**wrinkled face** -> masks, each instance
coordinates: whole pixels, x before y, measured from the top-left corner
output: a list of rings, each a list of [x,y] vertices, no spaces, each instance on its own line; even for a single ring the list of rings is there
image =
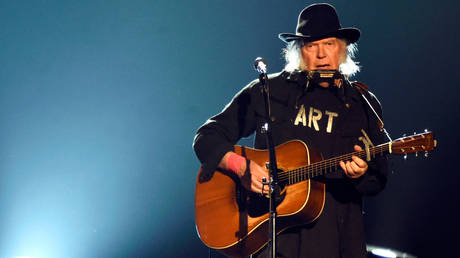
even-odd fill
[[[344,62],[346,43],[342,40],[333,37],[328,38],[306,43],[301,50],[303,62],[307,70],[338,70],[340,63]]]

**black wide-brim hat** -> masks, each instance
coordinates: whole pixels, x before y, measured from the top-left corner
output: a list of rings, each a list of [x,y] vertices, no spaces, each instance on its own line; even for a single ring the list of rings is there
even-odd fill
[[[334,37],[346,39],[348,43],[353,43],[357,42],[360,36],[360,30],[352,27],[348,28],[342,28],[335,8],[329,4],[322,3],[320,4],[313,4],[307,7],[300,13],[296,30],[296,34],[288,33],[283,33],[279,34],[279,38],[285,42],[289,42],[295,40],[299,40],[314,41],[329,37]]]

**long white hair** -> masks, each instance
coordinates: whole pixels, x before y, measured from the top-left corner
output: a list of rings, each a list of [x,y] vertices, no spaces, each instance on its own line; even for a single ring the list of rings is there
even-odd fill
[[[306,70],[307,68],[302,59],[301,49],[305,43],[301,40],[295,40],[288,43],[286,47],[283,49],[283,53],[286,63],[284,70],[288,72],[292,72],[296,70]],[[346,45],[346,48],[341,48],[344,49],[343,57],[339,66],[339,71],[348,78],[352,76],[357,73],[360,69],[357,62],[353,60],[357,51],[357,47],[356,43],[351,44],[347,44],[345,40],[339,39],[342,44]]]

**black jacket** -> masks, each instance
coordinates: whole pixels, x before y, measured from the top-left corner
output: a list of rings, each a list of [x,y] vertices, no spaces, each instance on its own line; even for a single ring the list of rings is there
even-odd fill
[[[341,88],[331,87],[325,89],[316,85],[311,85],[306,89],[306,74],[301,72],[291,73],[283,72],[269,76],[270,97],[272,116],[272,131],[274,144],[277,145],[293,139],[303,140],[309,147],[319,152],[326,158],[352,152],[354,144],[360,144],[358,137],[362,135],[361,129],[365,130],[375,145],[383,143],[385,139],[377,124],[377,119],[365,102],[357,89],[347,82]],[[303,257],[307,255],[314,257],[364,257],[365,250],[364,241],[364,230],[362,224],[361,195],[375,195],[385,187],[387,172],[386,157],[381,157],[368,162],[369,170],[359,179],[350,179],[343,175],[343,171],[339,170],[334,174],[317,179],[326,183],[326,203],[322,214],[318,220],[309,225],[293,228],[282,233],[278,240],[280,255],[284,254],[288,257]],[[260,129],[264,122],[264,102],[259,81],[255,80],[242,89],[225,108],[222,112],[211,118],[199,128],[194,141],[194,148],[205,172],[204,175],[211,176],[224,154],[232,149],[238,140],[255,132],[254,148],[266,149],[265,135]],[[364,94],[381,117],[380,103],[369,91]]]

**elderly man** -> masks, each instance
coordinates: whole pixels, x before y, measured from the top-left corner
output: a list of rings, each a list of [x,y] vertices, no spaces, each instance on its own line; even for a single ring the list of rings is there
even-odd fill
[[[350,83],[349,78],[360,69],[352,59],[360,33],[357,28],[342,28],[334,7],[327,4],[314,4],[307,7],[300,13],[295,34],[285,33],[279,35],[280,39],[286,42],[287,46],[284,50],[286,65],[284,71],[269,76],[272,131],[274,144],[278,145],[294,139],[302,140],[312,149],[320,153],[326,159],[354,151],[361,151],[359,137],[365,132],[375,145],[382,143],[384,139],[379,123],[381,114],[380,104],[363,83]],[[366,252],[362,213],[362,196],[375,194],[381,191],[386,184],[387,166],[385,157],[366,161],[353,155],[350,160],[341,160],[336,172],[314,179],[325,184],[325,203],[321,215],[313,222],[288,228],[278,236],[278,257],[366,257]],[[211,174],[218,168],[234,172],[240,179],[243,186],[247,189],[257,193],[266,192],[268,188],[263,189],[262,178],[268,177],[266,168],[235,153],[233,147],[240,138],[248,136],[255,132],[254,148],[266,149],[266,138],[261,128],[265,120],[264,100],[260,90],[261,84],[256,79],[240,91],[222,112],[211,118],[198,130],[194,142],[194,149],[202,164],[202,172]],[[318,79],[314,75],[319,70],[338,71],[334,80]],[[254,256],[265,257],[267,250],[262,249]]]

